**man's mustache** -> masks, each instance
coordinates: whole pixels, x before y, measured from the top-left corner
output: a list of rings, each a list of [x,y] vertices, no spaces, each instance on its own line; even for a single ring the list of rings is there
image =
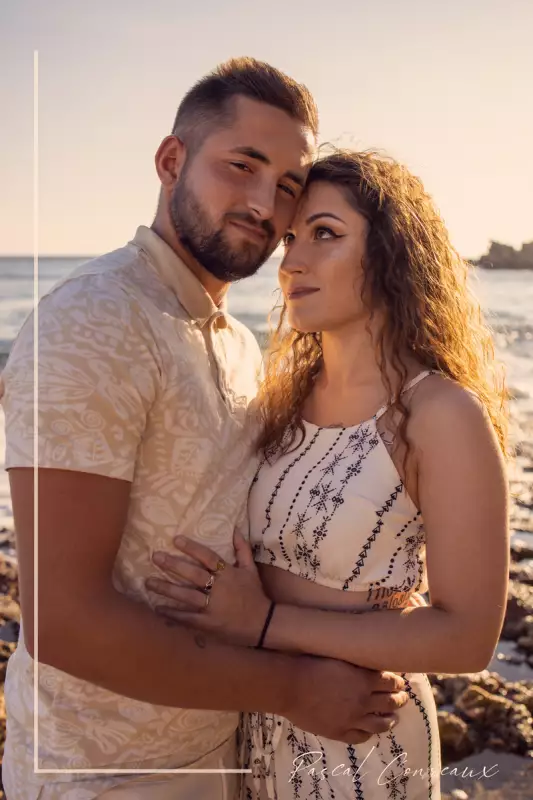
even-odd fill
[[[236,220],[241,221],[249,225],[249,226],[265,233],[269,240],[273,238],[275,234],[273,226],[270,220],[265,220],[258,224],[258,223],[253,216],[244,212],[240,213],[236,212],[231,214],[226,214],[226,219],[231,220]]]

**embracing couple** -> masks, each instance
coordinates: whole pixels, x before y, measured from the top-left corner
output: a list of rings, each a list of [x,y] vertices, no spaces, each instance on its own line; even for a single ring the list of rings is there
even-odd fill
[[[439,798],[440,757],[436,709],[426,673],[477,671],[489,664],[504,616],[508,558],[504,389],[495,376],[490,336],[467,289],[467,266],[451,246],[445,226],[421,183],[402,165],[373,153],[337,152],[317,158],[318,110],[308,90],[276,69],[253,59],[236,59],[220,66],[187,93],[154,161],[162,187],[155,220],[121,249],[84,264],[41,300],[38,312],[38,476],[39,498],[38,639],[34,638],[34,451],[33,318],[23,326],[4,372],[7,458],[16,525],[23,626],[6,678],[7,734],[3,777],[8,800],[174,799],[179,800],[296,799],[423,800]],[[278,273],[284,307],[264,365],[253,335],[225,309],[230,283],[254,275],[281,241],[285,249]]]

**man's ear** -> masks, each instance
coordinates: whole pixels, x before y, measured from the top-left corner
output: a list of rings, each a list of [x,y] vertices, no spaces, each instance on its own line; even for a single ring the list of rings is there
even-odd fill
[[[155,155],[155,164],[157,173],[163,189],[172,190],[180,175],[186,160],[186,147],[182,140],[173,135],[168,135],[161,143]]]

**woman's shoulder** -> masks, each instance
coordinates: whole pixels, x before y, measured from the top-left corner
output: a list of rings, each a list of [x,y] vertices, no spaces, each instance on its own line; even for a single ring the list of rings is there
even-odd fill
[[[455,444],[474,446],[481,438],[494,437],[494,431],[485,406],[482,401],[471,389],[440,373],[433,373],[420,383],[409,399],[410,419],[409,423],[410,435],[416,444],[422,444],[434,441],[451,447]]]

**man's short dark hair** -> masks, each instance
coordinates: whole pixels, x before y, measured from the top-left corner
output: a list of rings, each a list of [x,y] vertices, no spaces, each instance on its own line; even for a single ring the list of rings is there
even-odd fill
[[[268,64],[249,57],[241,57],[232,59],[219,65],[210,73],[198,81],[187,93],[179,106],[172,130],[172,134],[177,136],[194,151],[200,146],[206,137],[215,130],[231,125],[234,115],[233,100],[240,95],[282,110],[308,128],[316,137],[318,133],[318,112],[315,101],[308,89],[280,71]]]

